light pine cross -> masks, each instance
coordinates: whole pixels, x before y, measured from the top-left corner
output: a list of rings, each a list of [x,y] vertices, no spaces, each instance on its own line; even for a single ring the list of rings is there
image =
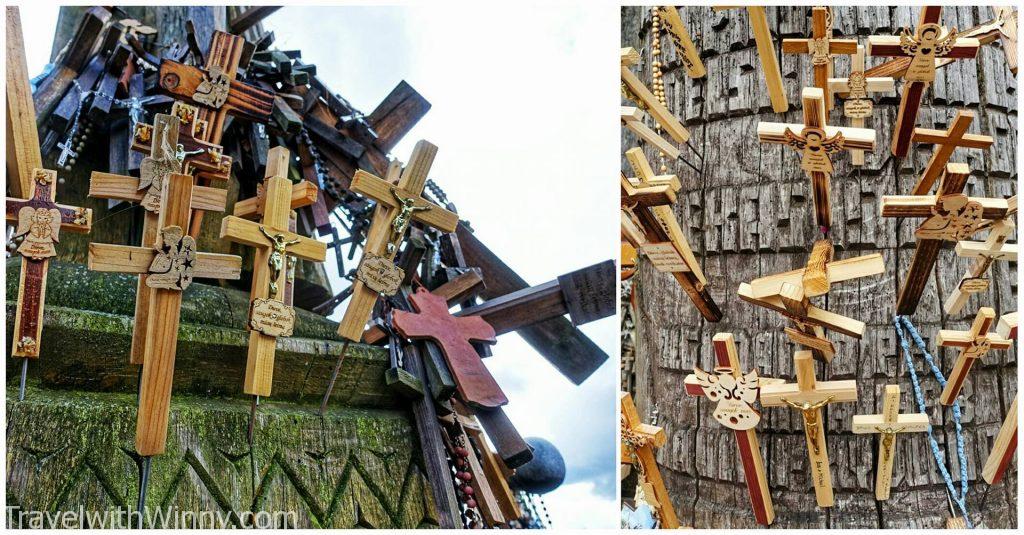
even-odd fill
[[[987,290],[989,285],[984,276],[994,261],[1017,262],[1017,244],[1005,243],[1013,234],[1015,227],[1013,216],[1016,211],[1016,195],[1007,200],[1010,207],[1007,217],[993,222],[989,229],[989,233],[984,242],[972,241],[958,241],[955,248],[957,256],[964,258],[973,258],[974,262],[969,270],[961,279],[956,288],[951,291],[944,304],[944,310],[949,314],[958,314],[966,304],[970,295]]]
[[[987,149],[993,144],[994,139],[988,135],[970,134],[966,132],[975,117],[975,112],[968,110],[958,110],[953,122],[946,131],[920,128],[915,128],[912,141],[921,144],[934,144],[935,148],[924,171],[911,191],[911,195],[927,195],[941,175],[954,151],[958,147],[974,149]]]
[[[638,470],[638,480],[645,491],[645,499],[656,512],[661,522],[661,528],[672,529],[680,527],[671,499],[662,479],[653,448],[663,447],[668,440],[663,428],[643,423],[635,406],[631,395],[625,392],[619,392],[620,403],[621,451],[623,456],[619,464],[630,464]]]
[[[784,87],[775,47],[768,24],[765,7],[761,6],[743,6],[747,11],[749,22],[755,41],[765,80],[773,110],[777,113],[787,112],[789,107]],[[717,11],[738,8],[740,6],[717,6],[712,8]]]
[[[875,496],[878,501],[888,500],[891,492],[893,467],[896,450],[896,435],[900,433],[928,431],[930,425],[928,415],[923,413],[900,414],[900,387],[896,385],[885,385],[882,414],[858,415],[853,416],[852,430],[853,434],[880,434],[878,462],[875,483]]]
[[[857,41],[853,39],[833,39],[832,14],[830,7],[814,7],[812,11],[812,37],[804,39],[783,39],[782,44],[782,52],[790,54],[810,54],[813,68],[814,85],[823,92],[825,110],[830,112],[833,108],[833,96],[829,86],[829,80],[833,74],[833,56],[838,54],[851,55],[857,53]]]
[[[964,383],[975,361],[982,358],[991,350],[1007,350],[1013,345],[1011,341],[990,330],[995,320],[995,311],[988,307],[982,307],[978,312],[969,331],[940,330],[937,336],[937,344],[942,347],[950,347],[959,348],[960,352],[955,362],[953,369],[947,378],[947,383],[940,396],[940,403],[948,406],[953,404],[963,388]]]
[[[880,77],[866,77],[864,73],[865,69],[865,54],[863,45],[857,45],[857,50],[851,59],[851,72],[847,78],[829,78],[829,91],[844,98],[843,113],[853,127],[861,128],[865,126],[867,118],[871,117],[873,110],[872,93],[887,93],[895,90],[895,83],[892,78]],[[864,150],[854,149],[851,153],[851,160],[853,165],[864,165]]]

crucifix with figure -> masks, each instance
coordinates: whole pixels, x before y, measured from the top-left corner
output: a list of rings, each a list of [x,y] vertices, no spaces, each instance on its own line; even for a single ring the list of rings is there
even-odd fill
[[[852,55],[857,52],[857,41],[853,39],[836,39],[832,37],[832,12],[830,7],[813,7],[812,14],[812,37],[807,39],[782,39],[782,52],[790,54],[809,54],[813,65],[814,81],[814,86],[822,91],[824,98],[824,106],[826,111],[831,111],[833,107],[833,98],[829,86],[829,80],[833,72],[833,56],[838,54]]]
[[[901,159],[908,154],[915,125],[925,89],[935,80],[935,58],[963,59],[976,57],[980,44],[976,38],[960,38],[955,29],[944,30],[940,23],[942,6],[922,6],[918,24],[913,32],[908,28],[903,28],[900,35],[869,37],[867,53],[872,56],[909,57],[910,62],[904,76],[906,83],[903,89],[900,106],[894,129],[891,147],[892,154]]]
[[[177,140],[183,150],[182,172],[210,180],[229,180],[232,163],[232,156],[224,155],[222,146],[202,140],[207,134],[205,130],[207,123],[198,121],[199,108],[176,100],[172,106],[170,115],[178,119],[180,126]],[[151,152],[154,135],[154,125],[138,122],[132,133],[132,150],[147,153]]]
[[[988,307],[982,307],[978,312],[969,331],[940,330],[937,336],[937,344],[942,347],[952,347],[959,348],[960,352],[955,362],[953,369],[947,378],[947,382],[940,396],[940,403],[947,406],[952,405],[961,392],[967,376],[975,361],[982,358],[991,350],[1009,350],[1012,346],[1012,341],[1001,336],[996,332],[990,332],[995,320],[995,311]]]
[[[923,432],[928,430],[930,426],[928,414],[914,413],[900,414],[900,387],[896,385],[886,385],[884,396],[882,414],[854,415],[852,425],[852,433],[857,434],[880,434],[878,462],[875,483],[875,499],[879,501],[889,500],[892,484],[892,474],[896,450],[895,446],[897,433]]]
[[[843,115],[850,120],[852,127],[863,128],[867,118],[871,117],[873,110],[873,102],[870,96],[875,93],[891,92],[895,90],[895,83],[892,78],[880,77],[865,77],[865,54],[863,45],[857,45],[856,53],[851,57],[851,72],[847,78],[828,78],[829,93],[836,94],[844,98],[843,109]],[[852,164],[858,166],[864,164],[864,150],[854,149],[850,151]]]
[[[761,385],[777,382],[773,379],[760,378],[755,369],[744,376],[741,371],[735,340],[731,333],[716,333],[713,338],[713,342],[717,365],[713,372],[705,372],[697,368],[683,380],[687,395],[704,397],[718,404],[713,415],[719,423],[734,431],[749,497],[756,521],[762,525],[771,525],[775,516],[766,473],[755,428],[761,418],[760,412],[753,408]]]
[[[830,507],[834,505],[833,491],[822,408],[832,403],[857,401],[857,386],[854,380],[816,382],[814,370],[814,362],[810,351],[797,351],[793,357],[797,383],[768,384],[761,387],[760,400],[763,407],[787,406],[800,411],[804,422],[805,437],[808,451],[810,476],[814,486],[817,504],[821,507]]]
[[[625,392],[620,392],[620,436],[622,457],[619,463],[632,465],[638,472],[638,488],[642,489],[644,499],[655,511],[661,522],[660,528],[673,529],[681,527],[677,517],[668,492],[662,479],[655,455],[654,449],[665,445],[667,436],[663,428],[643,423],[638,413],[630,394]]]
[[[880,213],[884,217],[913,218],[926,218],[915,232],[917,245],[897,301],[896,313],[900,315],[912,315],[916,309],[938,256],[943,241],[961,241],[969,238],[984,227],[986,220],[1004,219],[1010,208],[1007,199],[981,198],[970,198],[962,193],[970,173],[969,167],[962,163],[949,163],[946,168],[936,195],[882,196]]]
[[[1005,243],[1013,234],[1015,227],[1013,216],[1016,212],[1016,195],[1007,200],[1010,207],[1006,217],[995,221],[988,227],[989,233],[984,242],[976,241],[958,241],[954,250],[960,258],[973,258],[974,262],[969,270],[952,290],[944,303],[944,310],[949,314],[958,314],[966,304],[971,295],[988,289],[990,283],[984,276],[995,260],[1011,262],[1017,262],[1017,244]]]
[[[829,238],[815,242],[805,268],[764,277],[740,284],[737,294],[745,301],[780,313],[791,320],[795,327],[785,327],[785,333],[794,343],[810,348],[817,359],[829,363],[835,354],[835,348],[825,335],[825,328],[860,339],[865,331],[865,323],[816,307],[810,303],[809,298],[825,295],[829,292],[832,283],[847,281],[885,273],[882,255],[877,253],[833,262],[834,248]]]
[[[800,151],[801,167],[811,179],[816,222],[820,228],[827,229],[831,226],[830,184],[833,167],[831,156],[844,150],[874,150],[876,132],[872,129],[828,126],[825,99],[826,92],[816,87],[805,87],[802,93],[804,124],[759,122],[757,128],[759,142],[786,145]]]

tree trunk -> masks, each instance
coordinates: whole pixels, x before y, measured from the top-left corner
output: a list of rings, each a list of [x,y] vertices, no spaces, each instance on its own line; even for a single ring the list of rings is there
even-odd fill
[[[815,224],[811,191],[796,152],[784,146],[759,144],[755,131],[758,121],[802,123],[800,90],[813,82],[809,55],[781,55],[778,38],[809,36],[811,7],[767,8],[791,109],[783,116],[773,114],[746,12],[740,8],[716,13],[710,7],[686,7],[680,13],[706,64],[708,75],[699,81],[686,77],[670,39],[662,39],[667,103],[691,131],[693,149],[684,147],[683,156],[701,171],[668,162],[683,184],[675,209],[683,228],[700,259],[725,318],[718,324],[705,323],[674,279],[641,260],[633,291],[637,293],[636,401],[642,415],[656,410],[670,438],[657,457],[680,519],[699,528],[755,527],[732,432],[711,419],[712,406],[706,400],[685,397],[681,382],[696,364],[707,370],[715,365],[711,339],[718,331],[735,334],[744,371],[756,366],[761,375],[793,379],[793,346],[783,332],[784,317],[740,300],[735,293],[740,282],[802,266],[820,233]],[[857,379],[859,401],[827,406],[824,415],[836,502],[832,509],[817,508],[810,479],[801,416],[789,408],[765,409],[758,430],[779,527],[941,528],[950,515],[944,484],[933,460],[926,432],[898,436],[891,499],[880,503],[873,498],[878,437],[850,434],[853,414],[880,414],[885,384],[899,384],[902,390],[901,412],[917,412],[906,366],[892,326],[896,298],[913,252],[915,223],[879,217],[879,200],[885,194],[907,194],[932,154],[931,146],[919,145],[900,163],[888,151],[900,99],[897,94],[880,98],[867,126],[878,131],[877,147],[862,167],[852,167],[848,155],[837,156],[832,184],[833,225],[830,234],[840,259],[879,251],[885,259],[885,275],[835,285],[830,296],[816,301],[819,306],[866,322],[864,340],[829,334],[838,352],[830,365],[816,364],[819,380]],[[978,116],[970,131],[993,135],[996,143],[987,151],[957,149],[951,161],[969,163],[973,175],[965,192],[973,196],[1006,197],[1016,192],[1016,86],[998,44],[981,47],[977,60],[962,60],[939,70],[918,117],[918,127],[945,129],[959,108],[973,109]],[[968,508],[973,522],[1005,529],[1016,526],[1016,472],[1012,466],[1003,482],[988,489],[980,471],[1016,389],[1016,350],[993,352],[977,363],[960,398],[970,485]],[[969,265],[946,246],[913,320],[946,374],[958,352],[934,347],[939,328],[968,329],[979,306],[991,306],[1000,314],[1016,310],[1016,263],[995,262],[990,290],[973,297],[962,313],[951,317],[942,311],[942,302]],[[834,7],[835,37],[893,34],[917,23],[918,7]],[[921,356],[915,354],[915,363],[939,445],[959,489],[952,411],[938,406],[940,388]],[[643,54],[638,74],[650,84],[650,9],[629,7],[622,10],[622,42]],[[964,29],[994,18],[989,8],[947,7],[942,16],[947,26]],[[836,58],[837,77],[849,73],[849,56]],[[828,124],[845,125],[840,105],[829,116]],[[640,143],[624,130],[623,151]],[[655,166],[658,153],[645,146]],[[869,68],[882,59],[868,58]]]

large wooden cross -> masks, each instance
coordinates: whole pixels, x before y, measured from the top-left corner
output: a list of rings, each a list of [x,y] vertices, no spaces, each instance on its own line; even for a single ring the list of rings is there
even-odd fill
[[[18,6],[6,6],[6,13],[6,112],[6,162],[8,189],[14,198],[32,198],[31,189],[34,182],[35,170],[43,167],[38,133],[36,125],[36,115],[30,83],[19,11]]]
[[[906,85],[903,90],[891,146],[892,154],[900,158],[907,156],[923,93],[928,85],[935,79],[935,57],[955,59],[975,58],[980,44],[975,38],[959,38],[954,30],[944,32],[939,24],[942,6],[922,6],[918,25],[913,33],[906,27],[899,36],[870,36],[868,44],[868,54],[872,56],[905,57],[912,58],[905,74]]]
[[[734,431],[749,496],[756,521],[762,525],[770,525],[774,520],[775,515],[764,464],[755,427],[760,420],[760,413],[753,408],[753,403],[757,399],[761,381],[755,370],[746,375],[742,374],[733,333],[718,333],[712,338],[717,362],[714,372],[708,373],[695,369],[695,373],[686,376],[684,383],[686,393],[691,396],[703,396],[718,404],[715,411],[715,420]]]
[[[900,196],[883,196],[880,210],[883,217],[914,218],[926,218],[915,232],[917,244],[913,257],[897,301],[896,313],[900,315],[912,315],[916,309],[933,268],[943,241],[958,241],[968,238],[983,227],[984,220],[1003,219],[1010,208],[1006,199],[969,198],[962,194],[971,169],[964,163],[949,163],[946,168],[936,195]]]
[[[784,87],[780,69],[764,6],[744,6],[747,12],[752,33],[753,33],[765,80],[773,110],[777,113],[783,113],[788,111],[788,102]],[[733,7],[713,7],[717,11],[727,9],[733,9]]]
[[[409,224],[413,221],[448,232],[454,232],[458,223],[458,215],[433,204],[421,196],[432,163],[437,151],[437,147],[422,139],[416,144],[412,155],[396,185],[363,170],[358,170],[352,180],[350,189],[376,201],[377,205],[364,246],[360,269],[364,271],[353,283],[352,295],[337,332],[347,340],[357,342],[361,339],[378,295],[389,292],[394,294],[402,277],[398,276],[392,262]],[[386,275],[386,280],[373,281],[363,267],[371,267]],[[376,290],[366,284],[369,279]]]
[[[957,256],[964,258],[973,258],[974,261],[970,269],[961,279],[956,288],[951,291],[944,304],[944,310],[949,314],[958,314],[966,304],[972,294],[987,290],[989,285],[988,279],[982,278],[995,260],[1014,262],[1017,260],[1017,244],[1007,244],[1006,242],[1013,234],[1015,227],[1012,216],[994,222],[990,228],[988,236],[984,242],[972,241],[958,241],[955,249]],[[1015,212],[1016,204],[1016,195],[1008,200],[1011,205],[1011,212]]]
[[[689,132],[675,116],[658,99],[629,68],[640,61],[640,54],[634,48],[622,48],[620,52],[620,67],[621,85],[623,96],[634,103],[641,109],[649,113],[660,126],[678,143],[686,143],[690,137]]]
[[[715,323],[721,319],[722,313],[707,289],[708,281],[681,228],[672,207],[680,186],[677,178],[673,175],[656,176],[642,150],[637,147],[626,151],[625,155],[636,175],[633,179],[621,177],[621,199],[624,223],[636,219],[635,229],[627,235],[633,246],[642,251],[658,270],[671,273],[680,284],[704,318]]]
[[[661,477],[653,449],[662,446],[667,442],[667,435],[662,428],[642,422],[630,394],[625,392],[619,392],[620,401],[621,455],[620,463],[633,465],[639,472],[638,477],[641,487],[645,489],[645,498],[650,506],[655,510],[661,522],[661,528],[672,530],[681,526],[677,517],[668,492]]]
[[[810,54],[813,67],[814,85],[824,93],[824,105],[826,111],[831,111],[833,107],[833,98],[829,86],[829,80],[832,76],[834,67],[833,56],[838,54],[851,55],[857,53],[857,41],[853,39],[833,39],[832,34],[832,16],[831,7],[813,7],[812,14],[812,37],[805,39],[782,39],[782,52],[792,54]]]
[[[988,149],[994,142],[992,137],[986,135],[968,134],[967,130],[975,116],[975,112],[968,110],[958,110],[953,122],[946,131],[920,128],[916,128],[912,137],[913,142],[921,144],[934,144],[936,147],[923,173],[919,178],[912,191],[911,195],[928,195],[936,181],[940,177],[955,149],[959,147],[977,149]]]
[[[928,415],[924,413],[899,414],[901,388],[897,385],[886,385],[882,413],[866,415],[853,415],[852,431],[855,434],[880,434],[878,464],[876,471],[875,490],[876,500],[883,501],[889,499],[892,485],[892,474],[896,449],[896,435],[899,433],[928,431],[930,425]]]
[[[857,50],[851,59],[851,72],[847,78],[829,78],[829,91],[844,98],[843,113],[853,127],[863,128],[866,123],[866,118],[871,117],[873,110],[873,102],[870,95],[874,93],[892,92],[896,89],[894,79],[886,77],[865,77],[865,54],[863,45],[857,45]],[[864,165],[864,150],[854,149],[851,153],[853,165]]]
[[[140,390],[135,450],[144,458],[163,453],[165,446],[182,294],[194,278],[239,279],[241,271],[240,256],[197,252],[195,240],[187,235],[193,185],[193,179],[190,175],[170,174],[165,183],[158,216],[158,237],[154,247],[141,247],[94,243],[89,244],[88,268],[95,271],[148,274],[146,285],[155,290],[151,296],[144,334],[146,340]]]
[[[795,343],[810,348],[817,359],[830,362],[835,354],[834,346],[825,336],[824,327],[860,339],[865,329],[863,322],[824,310],[810,304],[809,298],[824,295],[830,290],[831,283],[857,279],[884,273],[883,257],[877,253],[833,262],[834,250],[830,240],[824,239],[815,242],[805,268],[754,279],[750,284],[741,283],[738,290],[740,298],[753,304],[779,312],[793,321],[795,327],[785,327],[785,333]]]
[[[291,209],[310,204],[309,196],[305,194],[309,183],[304,181],[294,185],[287,179],[289,164],[289,151],[284,147],[275,147],[269,150],[262,200],[236,207],[235,215],[222,219],[220,238],[255,248],[247,327],[250,331],[244,389],[245,394],[265,397],[271,395],[276,344],[277,338],[291,336],[295,319],[294,309],[285,303],[288,256],[321,263],[326,257],[326,244],[289,231]],[[260,215],[259,224],[243,218],[250,214],[246,207],[255,205],[251,213]]]
[[[787,145],[801,152],[801,167],[811,179],[816,223],[825,230],[831,226],[830,179],[834,169],[830,156],[843,150],[874,150],[876,132],[872,129],[828,126],[825,99],[826,92],[817,87],[804,87],[802,94],[804,124],[794,124],[763,122],[758,123],[757,131],[760,142]]]
[[[991,350],[1007,350],[1013,345],[1011,341],[990,330],[995,320],[995,311],[988,307],[981,307],[978,312],[969,331],[940,330],[937,337],[937,344],[942,347],[951,347],[960,348],[960,352],[952,370],[947,378],[947,383],[940,396],[940,403],[948,406],[953,404],[961,391],[967,376],[975,361],[982,358]]]
[[[810,351],[797,351],[794,356],[797,383],[768,384],[761,387],[760,400],[763,407],[788,406],[800,411],[802,415],[809,459],[809,472],[814,485],[817,504],[821,507],[830,507],[834,505],[833,491],[822,408],[831,403],[844,402],[853,402],[857,400],[857,386],[855,380],[817,382],[815,378],[813,359]]]

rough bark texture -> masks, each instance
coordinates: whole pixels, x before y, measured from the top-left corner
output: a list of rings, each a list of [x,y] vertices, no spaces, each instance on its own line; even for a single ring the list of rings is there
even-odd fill
[[[687,79],[669,39],[662,40],[668,106],[684,121],[703,160],[686,148],[682,155],[702,169],[697,173],[681,163],[670,166],[684,184],[675,210],[710,280],[712,293],[726,315],[718,325],[704,322],[675,281],[643,260],[633,286],[638,298],[635,399],[643,415],[656,409],[670,439],[657,456],[680,518],[696,527],[754,527],[732,433],[713,420],[709,402],[685,397],[682,379],[696,363],[706,369],[714,366],[711,339],[716,332],[734,332],[744,369],[756,366],[762,375],[793,379],[793,346],[781,330],[785,322],[779,315],[743,302],[735,294],[740,282],[802,266],[819,232],[815,225],[809,180],[800,169],[797,153],[779,145],[760,145],[755,132],[758,121],[802,122],[799,91],[813,79],[809,55],[778,55],[791,109],[783,117],[772,112],[745,10],[714,12],[708,7],[686,7],[680,13],[707,66],[706,79]],[[949,515],[944,485],[933,461],[926,433],[899,436],[891,499],[876,503],[873,491],[878,439],[849,432],[853,414],[880,413],[885,384],[898,383],[903,391],[901,412],[914,412],[911,384],[892,324],[896,296],[913,252],[915,225],[879,216],[881,195],[907,193],[927,162],[933,147],[917,145],[903,162],[893,160],[888,149],[899,102],[897,95],[876,99],[876,111],[867,126],[878,130],[877,149],[861,168],[851,167],[848,155],[837,158],[832,185],[833,228],[837,259],[879,251],[887,262],[885,275],[838,285],[820,305],[868,323],[863,341],[832,334],[838,353],[830,365],[817,364],[819,380],[857,379],[860,401],[830,406],[824,413],[837,504],[831,509],[817,508],[809,478],[801,417],[790,409],[765,409],[759,432],[779,527],[898,528],[942,527]],[[988,152],[957,150],[951,161],[967,162],[973,170],[966,192],[975,196],[1005,197],[1015,193],[1017,137],[1016,83],[1006,66],[1002,51],[997,44],[983,47],[976,60],[959,61],[939,71],[922,107],[917,126],[945,129],[958,108],[974,109],[978,116],[970,131],[991,134],[996,142]],[[1017,386],[1016,350],[991,353],[973,369],[961,398],[970,490],[968,501],[972,519],[988,527],[1016,527],[1017,470],[1013,465],[1003,482],[988,489],[980,471]],[[945,247],[913,320],[932,351],[939,328],[967,329],[979,306],[991,306],[1000,314],[1016,310],[1016,263],[996,262],[992,269],[990,290],[972,298],[964,312],[951,318],[941,310],[943,300],[969,265]],[[834,7],[835,37],[892,34],[917,22],[918,7]],[[954,480],[959,481],[952,413],[938,406],[940,388],[919,354],[914,357],[940,449],[946,453]],[[650,9],[631,7],[622,9],[622,44],[641,51],[640,76],[650,83]],[[767,10],[778,53],[778,38],[809,36],[811,7],[771,8]],[[944,24],[964,29],[993,18],[989,8],[946,7]],[[943,349],[933,353],[947,374],[957,352]],[[837,77],[849,73],[849,57],[837,59]],[[639,145],[635,137],[625,130],[623,150]],[[838,110],[830,113],[829,124],[846,124]],[[647,155],[656,166],[657,154],[648,147]],[[869,68],[881,60],[868,58]]]

